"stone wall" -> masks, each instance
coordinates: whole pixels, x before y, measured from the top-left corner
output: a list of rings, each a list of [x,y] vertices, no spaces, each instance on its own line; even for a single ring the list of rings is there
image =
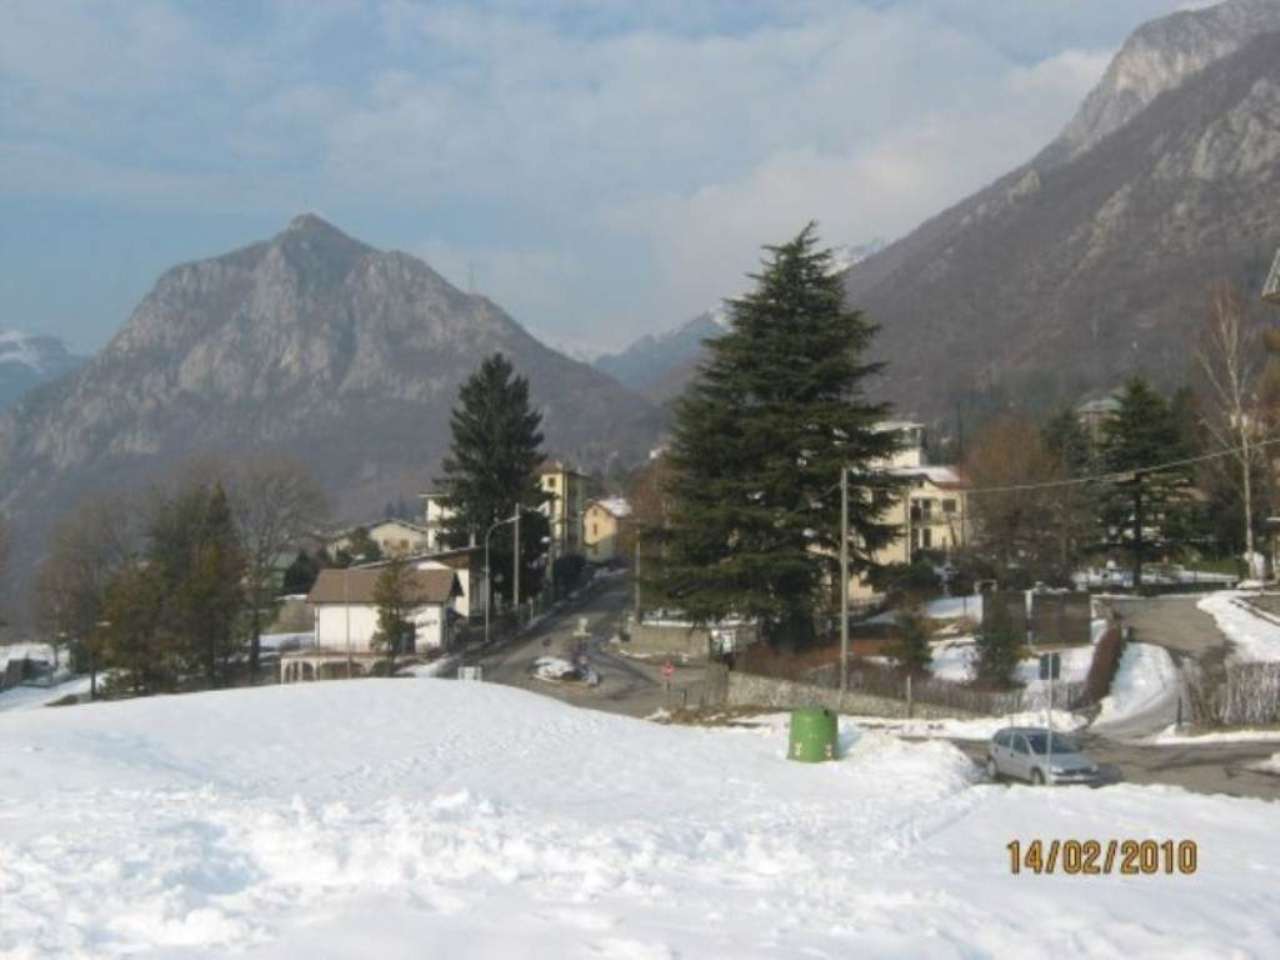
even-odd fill
[[[839,691],[790,681],[732,671],[728,675],[724,703],[729,706],[752,706],[786,708],[809,706],[822,706],[840,713],[895,718],[908,718],[907,701],[846,691],[843,695]],[[910,716],[914,718],[932,719],[970,718],[975,715],[961,709],[917,702],[912,705]]]
[[[638,654],[663,654],[704,659],[708,657],[710,634],[705,628],[690,628],[682,626],[664,626],[633,623],[630,627],[629,651]]]

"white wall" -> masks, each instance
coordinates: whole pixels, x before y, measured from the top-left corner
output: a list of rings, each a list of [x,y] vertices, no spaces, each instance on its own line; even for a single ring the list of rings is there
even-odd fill
[[[347,607],[342,604],[322,604],[317,606],[316,633],[318,645],[337,650],[347,650]],[[358,653],[372,651],[371,640],[377,629],[377,608],[372,605],[350,604],[350,628],[351,650]],[[443,643],[443,608],[437,605],[421,607],[413,616],[416,629],[416,644],[419,651],[440,647]]]

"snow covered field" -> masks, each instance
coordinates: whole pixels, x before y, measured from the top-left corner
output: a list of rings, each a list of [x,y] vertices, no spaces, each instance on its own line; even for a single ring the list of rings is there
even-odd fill
[[[11,958],[190,957],[733,957],[1280,957],[1280,915],[1273,909],[1280,850],[1273,804],[1136,786],[1050,790],[976,783],[975,767],[946,742],[908,743],[883,733],[843,727],[844,760],[812,766],[787,762],[780,724],[753,730],[670,727],[574,708],[512,688],[426,679],[332,682],[146,699],[3,715],[0,724],[0,955]],[[1006,843],[1035,838],[1194,838],[1202,852],[1195,876],[1010,876]]]
[[[1208,595],[1196,605],[1199,609],[1213,616],[1219,628],[1236,645],[1231,657],[1238,661],[1280,661],[1280,626],[1270,620],[1257,615],[1244,606],[1240,598],[1247,595],[1236,591],[1221,591]]]

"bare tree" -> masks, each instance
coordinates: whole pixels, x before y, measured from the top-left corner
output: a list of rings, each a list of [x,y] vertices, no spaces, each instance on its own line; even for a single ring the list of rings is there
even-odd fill
[[[1047,448],[1037,427],[1029,420],[1011,413],[995,420],[985,428],[970,447],[963,469],[974,490],[969,499],[976,549],[1000,566],[1002,575],[1014,568],[1028,569],[1034,574],[1043,574],[1058,564],[1058,541],[1050,530],[1057,521],[1054,490],[1036,489],[1034,485],[1063,479],[1064,473],[1059,459]]]
[[[1232,449],[1234,463],[1239,467],[1239,482],[1245,518],[1245,547],[1251,577],[1254,573],[1254,542],[1252,473],[1260,448],[1262,421],[1257,385],[1260,353],[1245,327],[1244,307],[1241,298],[1229,284],[1221,283],[1214,287],[1196,359],[1198,365],[1207,383],[1214,414],[1205,418],[1205,425],[1219,446]]]
[[[8,547],[8,538],[6,526],[6,522],[4,514],[0,513],[0,598],[3,598],[4,592],[3,586],[7,567]],[[0,627],[4,622],[2,609],[0,612]]]
[[[249,673],[251,682],[257,682],[264,608],[269,608],[274,598],[274,571],[276,558],[285,551],[297,549],[302,541],[327,514],[326,497],[305,466],[295,460],[280,456],[265,456],[245,462],[237,471],[232,481],[233,509],[246,559],[246,585],[249,596],[250,626]]]
[[[91,696],[95,696],[100,643],[104,635],[104,606],[107,590],[113,577],[136,557],[140,543],[140,519],[138,505],[133,499],[121,494],[98,494],[84,499],[58,523],[52,536],[47,557],[39,567],[33,589],[32,605],[37,624],[56,646],[70,643],[91,676]]]

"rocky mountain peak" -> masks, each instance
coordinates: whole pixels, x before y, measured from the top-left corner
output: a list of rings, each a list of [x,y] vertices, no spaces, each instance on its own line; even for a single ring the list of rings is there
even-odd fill
[[[1041,156],[1042,165],[1057,165],[1083,153],[1133,119],[1159,95],[1173,89],[1209,65],[1239,50],[1259,34],[1280,29],[1280,0],[1229,0],[1215,6],[1194,10],[1185,10],[1148,22],[1136,29],[1113,59],[1099,84],[1093,89],[1060,136]]]

